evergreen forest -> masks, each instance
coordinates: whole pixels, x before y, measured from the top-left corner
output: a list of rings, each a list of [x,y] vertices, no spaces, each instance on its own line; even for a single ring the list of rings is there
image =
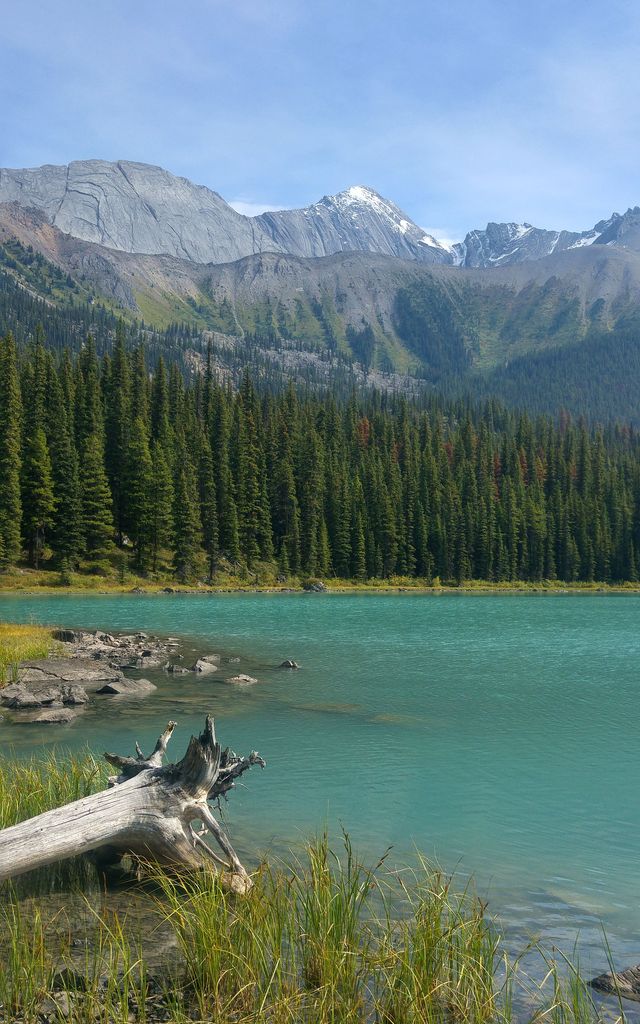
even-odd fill
[[[246,579],[335,578],[359,581],[412,577],[429,581],[637,581],[640,555],[640,438],[631,426],[592,427],[565,414],[556,419],[510,411],[492,399],[481,404],[434,395],[418,403],[387,393],[355,392],[349,397],[289,386],[276,393],[246,373],[236,390],[217,379],[209,359],[202,371],[186,377],[178,361],[167,364],[161,354],[149,368],[143,346],[129,347],[124,328],[118,327],[112,352],[99,355],[90,335],[78,353],[48,348],[41,327],[29,344],[18,348],[10,332],[0,342],[0,559],[4,569],[18,563],[55,570],[64,583],[73,571],[117,577],[124,567],[153,579],[171,573],[179,582],[214,581],[220,572]]]

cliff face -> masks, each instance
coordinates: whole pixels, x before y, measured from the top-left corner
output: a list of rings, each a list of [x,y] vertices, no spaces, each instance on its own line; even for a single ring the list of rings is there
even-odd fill
[[[273,242],[252,219],[237,213],[217,193],[151,165],[121,161],[115,163],[91,160],[73,162],[66,167],[51,166],[22,170],[0,170],[0,202],[17,202],[20,206],[41,209],[51,225],[79,239],[124,252],[170,255],[198,263],[231,261],[273,246]]]
[[[50,224],[73,237],[124,252],[168,255],[198,263],[224,263],[267,251],[298,256],[326,256],[342,251],[366,251],[425,262],[451,263],[451,252],[417,226],[397,206],[370,189],[359,185],[304,209],[274,212],[251,218],[239,214],[215,192],[151,165],[121,161],[115,163],[93,160],[72,162],[68,167],[47,165],[36,169],[0,170],[0,203],[18,203],[21,207],[41,210]]]

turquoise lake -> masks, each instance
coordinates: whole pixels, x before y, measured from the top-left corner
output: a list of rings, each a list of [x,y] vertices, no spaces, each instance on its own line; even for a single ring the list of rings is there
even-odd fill
[[[178,757],[207,712],[215,713],[220,741],[244,753],[256,748],[268,759],[267,771],[253,770],[230,800],[226,816],[233,839],[248,864],[284,850],[325,825],[336,835],[343,824],[364,856],[377,857],[391,844],[393,861],[410,863],[417,847],[447,870],[473,876],[516,947],[535,934],[571,952],[576,935],[584,968],[606,970],[600,926],[604,926],[619,968],[640,962],[640,595],[320,595],[21,596],[0,598],[0,619],[112,630],[144,631],[181,637],[194,652],[217,652],[242,659],[218,674],[246,672],[259,678],[260,685],[240,690],[211,677],[153,675],[159,691],[143,701],[111,701],[89,710],[71,727],[0,726],[0,745],[22,754],[46,744],[132,753],[135,739],[149,747],[170,717],[179,721],[171,750]],[[297,672],[277,669],[283,658],[294,658],[303,667]]]

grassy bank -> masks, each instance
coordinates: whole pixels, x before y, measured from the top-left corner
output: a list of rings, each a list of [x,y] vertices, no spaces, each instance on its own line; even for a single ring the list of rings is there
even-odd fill
[[[62,583],[59,572],[45,569],[35,570],[23,568],[10,570],[0,574],[0,593],[91,593],[114,594],[142,591],[151,594],[169,591],[175,593],[193,593],[262,592],[266,593],[303,592],[311,584],[307,577],[291,576],[283,579],[269,567],[246,573],[218,573],[212,581],[204,580],[187,585],[180,584],[169,574],[138,575],[128,572],[124,577],[117,574],[101,575],[79,572],[67,573]],[[566,582],[560,580],[520,581],[508,581],[466,580],[461,582],[396,576],[389,578],[358,581],[333,577],[328,577],[310,582],[321,583],[328,593],[391,593],[406,592],[439,594],[448,592],[465,593],[640,593],[640,583]]]
[[[51,629],[45,627],[32,625],[5,624],[0,622],[0,687],[15,678],[19,663],[24,660],[46,657],[55,650],[56,642],[53,638]]]
[[[0,1020],[33,1024],[41,1021],[114,1024],[207,1021],[223,1024],[507,1024],[517,1021],[588,1024],[625,1019],[620,1007],[601,1012],[578,971],[560,956],[559,962],[541,949],[524,951],[526,958],[509,958],[498,926],[470,886],[458,892],[447,877],[423,861],[412,871],[393,870],[384,856],[377,864],[365,865],[357,858],[346,835],[335,851],[321,835],[283,863],[262,866],[254,875],[254,887],[248,896],[236,897],[223,890],[215,872],[180,878],[150,871],[150,885],[131,887],[130,900],[145,903],[152,916],[146,935],[109,905],[109,895],[87,887],[90,880],[68,874],[67,886],[86,887],[86,912],[81,922],[68,913],[68,896],[53,904],[28,894],[29,876],[18,888],[0,888]],[[6,825],[104,785],[101,769],[89,755],[83,758],[35,760],[18,765],[5,758],[0,763],[0,823]],[[151,958],[160,933],[173,935],[174,955]],[[524,963],[535,956],[537,982],[531,981]]]

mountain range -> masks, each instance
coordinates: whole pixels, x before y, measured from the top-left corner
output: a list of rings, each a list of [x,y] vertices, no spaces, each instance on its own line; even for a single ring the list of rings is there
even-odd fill
[[[425,231],[395,204],[367,186],[354,186],[303,209],[267,212],[254,217],[243,216],[214,191],[148,164],[90,160],[24,170],[0,169],[0,270],[19,286],[51,303],[97,301],[160,329],[179,322],[203,333],[214,331],[230,340],[254,338],[258,348],[286,344],[297,351],[341,353],[373,371],[408,373],[431,382],[516,371],[518,360],[539,358],[630,327],[640,310],[640,207],[617,213],[582,232],[541,229],[528,224],[494,223],[468,233],[462,243],[446,244]],[[75,290],[51,291],[51,274],[38,278],[29,259],[33,251],[68,277]]]
[[[486,228],[469,231],[462,243],[442,243],[412,221],[399,207],[369,187],[356,185],[302,209],[279,210],[252,217],[243,216],[214,191],[152,165],[127,161],[88,160],[28,169],[0,169],[0,202],[43,211],[48,223],[75,238],[124,252],[155,255],[168,255],[198,263],[225,263],[266,251],[302,257],[321,257],[344,251],[372,252],[426,263],[468,267],[491,267],[523,262],[594,244],[640,248],[640,208],[629,209],[624,215],[615,213],[584,232],[554,231],[516,223],[489,223]]]

